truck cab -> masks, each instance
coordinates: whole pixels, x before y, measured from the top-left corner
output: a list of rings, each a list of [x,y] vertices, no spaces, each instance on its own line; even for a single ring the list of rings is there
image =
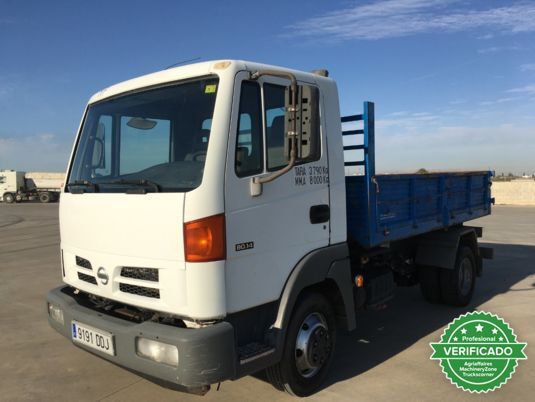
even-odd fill
[[[353,329],[359,297],[355,287],[362,285],[357,267],[371,259],[351,257],[348,235],[344,149],[336,83],[324,72],[308,73],[250,62],[222,60],[169,69],[121,83],[97,92],[88,102],[72,152],[60,204],[61,260],[63,286],[48,293],[49,323],[78,346],[166,385],[204,393],[213,384],[265,369],[274,385],[295,395],[309,395],[321,385],[333,355],[337,327]]]
[[[24,177],[25,173],[23,172],[11,170],[0,170],[0,201],[7,203],[11,203],[15,202],[17,192],[24,189]]]
[[[251,185],[255,179],[267,176],[289,164],[285,152],[285,128],[288,79],[267,75],[251,81],[251,74],[269,67],[241,62],[215,62],[162,72],[114,86],[95,95],[90,101],[76,145],[65,192],[60,205],[62,249],[65,268],[65,282],[96,295],[197,320],[216,320],[232,313],[277,300],[290,272],[300,259],[310,251],[345,240],[343,163],[338,156],[328,156],[327,127],[338,130],[338,104],[321,102],[322,95],[337,99],[336,86],[332,80],[312,74],[295,73],[299,85],[315,88],[321,95],[314,98],[317,149],[305,160],[298,160],[293,171],[263,185],[262,196],[251,196]],[[143,267],[158,273],[158,281],[145,282],[122,275],[125,267]],[[310,212],[317,205],[335,212],[330,220],[312,224]],[[110,279],[104,285],[96,276],[92,278],[76,263],[84,259]],[[329,195],[329,178],[338,190]],[[329,175],[329,160],[336,173]]]

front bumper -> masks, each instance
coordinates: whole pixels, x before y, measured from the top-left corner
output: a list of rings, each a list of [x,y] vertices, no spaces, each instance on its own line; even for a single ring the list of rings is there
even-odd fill
[[[115,355],[111,356],[77,343],[75,345],[114,363],[137,373],[163,385],[190,388],[197,388],[234,378],[237,363],[234,336],[234,329],[230,323],[222,322],[198,329],[180,328],[149,321],[136,323],[103,314],[78,304],[74,298],[61,290],[66,286],[62,286],[50,291],[47,297],[47,302],[63,309],[64,324],[62,325],[48,316],[49,324],[62,335],[71,339],[71,321],[75,320],[114,334]],[[135,342],[138,336],[156,340],[177,346],[179,353],[179,363],[178,368],[167,366],[136,355]]]

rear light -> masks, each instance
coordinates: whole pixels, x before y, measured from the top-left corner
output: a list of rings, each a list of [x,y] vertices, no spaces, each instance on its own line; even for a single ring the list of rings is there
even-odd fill
[[[225,222],[224,214],[221,214],[193,221],[184,224],[184,238],[185,258],[187,262],[201,262],[221,260],[225,259],[226,255]]]

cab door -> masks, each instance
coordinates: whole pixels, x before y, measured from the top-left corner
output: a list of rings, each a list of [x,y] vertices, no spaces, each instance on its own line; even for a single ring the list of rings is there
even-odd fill
[[[253,177],[267,175],[287,165],[284,148],[285,91],[289,81],[278,78],[266,76],[254,81],[248,80],[249,74],[244,72],[237,75],[234,93],[225,179],[225,197],[227,248],[226,277],[227,312],[238,311],[278,299],[289,274],[299,261],[311,251],[328,245],[330,232],[329,205],[328,163],[324,130],[322,126],[320,108],[317,134],[320,138],[320,146],[315,154],[304,163],[299,163],[289,172],[269,183],[264,184],[262,195],[251,197],[250,184]],[[321,94],[316,100],[318,109],[322,103]],[[299,85],[315,85],[305,83]]]

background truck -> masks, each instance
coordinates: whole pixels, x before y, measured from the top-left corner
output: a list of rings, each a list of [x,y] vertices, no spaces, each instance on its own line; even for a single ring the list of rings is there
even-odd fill
[[[44,172],[25,172],[10,170],[0,170],[0,200],[9,203],[18,202],[37,199],[43,203],[53,202],[58,200],[65,177],[64,173]]]
[[[265,370],[268,379],[277,388],[298,396],[310,395],[322,385],[333,357],[337,330],[353,330],[358,324],[358,310],[382,307],[393,298],[395,286],[420,285],[424,299],[453,306],[468,306],[482,270],[482,259],[492,257],[492,250],[477,245],[483,230],[463,223],[491,213],[490,171],[381,175],[374,171],[374,103],[365,102],[363,114],[340,117],[336,83],[323,71],[308,73],[244,61],[214,61],[175,68],[127,81],[103,90],[91,98],[79,130],[60,203],[61,273],[64,285],[49,292],[47,299],[50,325],[77,346],[164,385],[193,392],[206,392],[212,384]]]

